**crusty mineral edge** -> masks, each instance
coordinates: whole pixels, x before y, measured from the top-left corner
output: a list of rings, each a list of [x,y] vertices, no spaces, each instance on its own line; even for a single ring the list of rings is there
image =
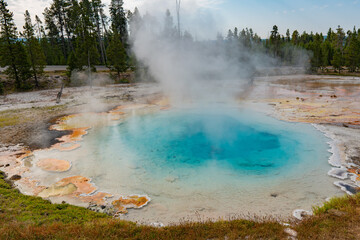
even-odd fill
[[[135,110],[140,111],[147,108],[169,109],[168,100],[162,100],[160,104],[155,103],[151,104],[135,104],[120,106],[108,112],[75,114],[62,117],[58,119],[56,123],[49,128],[52,130],[67,130],[72,132],[68,135],[65,135],[58,139],[59,143],[55,144],[49,148],[30,151],[24,147],[20,146],[15,149],[8,149],[9,151],[0,152],[0,162],[1,170],[7,173],[10,177],[14,175],[22,175],[28,172],[32,165],[31,161],[26,161],[34,157],[34,153],[46,150],[71,151],[81,147],[81,143],[79,143],[88,132],[89,129],[93,127],[119,121],[127,116],[128,112]],[[64,178],[50,186],[41,186],[34,176],[21,178],[14,183],[22,193],[30,195],[36,195],[56,202],[60,202],[64,199],[68,200],[75,205],[83,205],[84,203],[100,205],[111,205],[114,209],[114,214],[126,214],[130,208],[141,208],[147,205],[151,200],[149,196],[145,195],[134,194],[129,196],[114,196],[110,193],[100,192],[90,178],[82,176],[75,176]],[[68,171],[71,167],[71,163],[65,160],[55,159],[39,159],[35,166],[46,172],[63,172]],[[116,200],[107,201],[111,198]]]

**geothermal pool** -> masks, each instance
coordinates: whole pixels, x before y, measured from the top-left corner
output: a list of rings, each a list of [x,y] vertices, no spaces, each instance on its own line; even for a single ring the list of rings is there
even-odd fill
[[[91,178],[99,189],[106,192],[125,195],[136,194],[147,194],[152,200],[149,205],[141,209],[131,210],[122,218],[147,222],[159,221],[164,223],[175,222],[182,219],[214,218],[253,214],[279,216],[290,216],[293,210],[300,208],[311,210],[311,206],[322,203],[328,197],[336,195],[340,192],[333,184],[334,179],[326,175],[330,168],[328,161],[330,155],[326,137],[309,124],[291,123],[277,120],[262,113],[236,108],[208,109],[175,109],[144,114],[134,114],[124,119],[120,124],[91,129],[88,135],[84,137],[81,148],[71,152],[56,153],[58,157],[72,161],[72,169],[66,174],[70,176],[78,174]]]

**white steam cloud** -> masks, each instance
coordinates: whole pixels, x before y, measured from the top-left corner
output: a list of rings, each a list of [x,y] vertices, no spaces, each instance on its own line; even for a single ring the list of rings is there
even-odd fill
[[[215,103],[233,101],[240,94],[248,90],[252,83],[254,75],[258,70],[274,65],[275,61],[262,52],[260,48],[252,48],[246,47],[237,41],[231,42],[220,38],[216,40],[208,40],[196,41],[185,29],[181,28],[182,32],[180,38],[174,23],[175,17],[165,16],[166,9],[163,9],[163,13],[161,18],[156,18],[148,13],[143,16],[141,21],[140,18],[130,23],[131,29],[131,37],[133,49],[138,61],[142,63],[148,70],[149,74],[162,85],[165,94],[168,94],[173,104],[196,103]],[[210,18],[206,17],[201,23],[206,32],[206,21]],[[182,9],[183,15],[188,16],[192,13],[184,13],[187,9]],[[201,35],[201,32],[195,33]]]

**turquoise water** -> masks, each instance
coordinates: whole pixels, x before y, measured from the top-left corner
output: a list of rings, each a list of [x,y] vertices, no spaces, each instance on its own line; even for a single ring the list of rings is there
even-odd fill
[[[289,216],[294,209],[299,208],[311,209],[312,205],[322,203],[326,198],[338,194],[339,190],[332,184],[333,180],[326,175],[330,167],[327,162],[330,155],[326,137],[309,124],[291,123],[277,120],[262,113],[236,108],[209,109],[176,109],[145,114],[134,114],[119,124],[90,130],[84,140],[80,149],[64,154],[63,158],[71,160],[73,166],[68,175],[80,174],[91,178],[101,191],[106,191],[117,194],[148,194],[152,200],[150,205],[140,210],[133,210],[125,217],[132,220],[171,222],[198,212],[204,216],[217,218],[228,214],[249,212],[262,215],[271,214]]]
[[[121,145],[137,153],[138,157],[155,163],[154,167],[173,168],[186,167],[191,168],[206,165],[210,161],[217,164],[237,170],[245,171],[249,174],[268,174],[269,171],[293,164],[300,159],[294,158],[290,161],[291,156],[302,150],[297,149],[299,136],[294,133],[287,135],[274,133],[274,129],[265,129],[257,123],[249,125],[245,119],[247,113],[243,116],[239,113],[232,114],[206,113],[181,111],[177,112],[165,112],[154,115],[149,115],[127,121],[106,131],[105,135],[110,136],[114,148]],[[118,136],[112,137],[117,132],[122,132]],[[149,169],[153,165],[146,164]],[[115,132],[113,128],[118,128]],[[292,134],[296,136],[288,136]]]
[[[318,138],[322,136],[310,126],[300,129],[298,127],[305,124],[294,124],[283,122],[253,111],[236,109],[214,110],[176,110],[140,116],[135,116],[118,125],[103,129],[97,133],[96,146],[105,147],[107,152],[116,152],[122,149],[133,154],[132,160],[148,171],[159,174],[170,169],[187,169],[200,168],[211,164],[227,170],[235,171],[240,175],[268,175],[286,168],[284,174],[305,158],[312,158],[311,153],[315,152],[314,143],[317,148],[326,147],[326,142],[321,142],[320,147]]]

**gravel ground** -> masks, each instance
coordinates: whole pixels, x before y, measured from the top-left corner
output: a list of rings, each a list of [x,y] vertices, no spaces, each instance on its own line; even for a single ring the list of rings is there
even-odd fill
[[[0,143],[7,144],[16,144],[21,143],[33,149],[47,147],[55,142],[53,139],[64,134],[64,132],[52,131],[47,129],[56,118],[60,116],[80,112],[94,112],[106,111],[123,103],[130,102],[134,102],[139,103],[149,101],[155,96],[160,93],[159,87],[154,84],[139,84],[135,85],[125,84],[120,85],[110,85],[103,87],[78,87],[64,88],[60,104],[56,102],[56,97],[59,90],[54,90],[56,89],[11,94],[0,97]]]

